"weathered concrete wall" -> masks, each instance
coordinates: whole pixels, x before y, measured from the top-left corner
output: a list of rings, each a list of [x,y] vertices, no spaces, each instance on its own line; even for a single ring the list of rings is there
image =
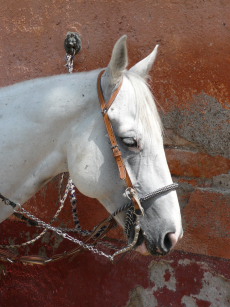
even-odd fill
[[[0,87],[31,78],[62,73],[66,74],[63,43],[67,31],[75,30],[81,33],[83,42],[83,49],[76,59],[76,70],[83,71],[105,66],[108,62],[113,45],[117,38],[124,33],[128,34],[128,45],[131,65],[148,54],[156,43],[160,43],[160,53],[153,72],[151,85],[158,103],[165,127],[165,145],[170,168],[173,175],[180,184],[179,196],[183,210],[185,234],[176,252],[163,259],[135,255],[126,257],[114,266],[101,258],[85,253],[70,261],[64,261],[45,267],[33,267],[17,265],[0,264],[0,307],[29,306],[115,306],[119,307],[154,306],[230,306],[229,296],[230,278],[230,130],[230,56],[230,2],[226,0],[173,0],[87,1],[81,0],[71,1],[54,0],[50,1],[10,0],[1,2],[0,19],[1,38],[0,59]],[[49,220],[55,210],[57,179],[28,203],[28,208],[42,218]],[[107,214],[97,202],[80,196],[81,216],[85,226],[92,227]],[[15,222],[6,221],[0,227],[0,241],[6,243],[8,237],[17,242],[32,236],[33,231]],[[50,254],[67,249],[71,246],[50,234],[33,248],[24,250],[29,253],[37,252]],[[72,225],[69,211],[67,208],[61,217],[65,225]]]
[[[26,307],[36,306],[49,307],[57,306],[66,307],[96,307],[100,306],[125,307],[182,307],[226,307],[230,306],[230,270],[229,261],[222,259],[175,252],[163,259],[158,258],[154,259],[129,256],[114,265],[97,256],[93,257],[88,252],[80,255],[71,262],[67,261],[43,267],[19,266],[0,266],[1,275],[0,302],[1,307],[21,306]]]

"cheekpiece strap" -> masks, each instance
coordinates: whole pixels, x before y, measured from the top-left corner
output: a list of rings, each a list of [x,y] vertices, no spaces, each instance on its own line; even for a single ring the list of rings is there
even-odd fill
[[[108,111],[112,104],[116,98],[121,88],[122,84],[122,81],[119,86],[114,92],[108,102],[105,101],[101,86],[101,80],[102,76],[105,71],[106,70],[104,70],[99,73],[97,83],[98,95],[101,107],[101,109],[104,120],[108,135],[110,139],[111,144],[111,148],[118,167],[120,178],[120,179],[125,180],[128,187],[133,189],[134,190],[135,190],[132,183],[131,179],[126,169],[124,161],[122,156],[122,152],[120,151],[112,125],[108,115]],[[139,201],[137,201],[137,192],[132,198],[133,203],[135,208],[140,210],[142,214],[144,213],[143,209]]]
[[[115,134],[110,120],[107,112],[111,106],[118,94],[120,90],[122,83],[119,86],[113,94],[108,102],[105,101],[101,86],[101,78],[104,72],[104,71],[105,70],[101,71],[98,77],[97,87],[98,89],[98,95],[101,107],[101,109],[105,124],[111,144],[111,148],[118,167],[120,176],[120,179],[125,180],[126,178],[126,168],[123,160],[121,151],[119,149]]]

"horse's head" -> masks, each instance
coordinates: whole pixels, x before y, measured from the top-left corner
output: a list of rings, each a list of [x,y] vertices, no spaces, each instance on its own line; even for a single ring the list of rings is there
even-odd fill
[[[120,90],[108,113],[110,119],[112,123],[125,164],[133,184],[140,198],[147,194],[172,183],[171,177],[165,156],[162,137],[162,126],[152,94],[146,82],[149,72],[155,60],[158,46],[156,46],[152,53],[129,70],[126,69],[128,62],[126,42],[126,36],[122,36],[115,44],[110,62],[101,79],[101,86],[106,102],[122,82]],[[81,149],[75,151],[77,155],[73,166],[68,165],[72,170],[71,175],[77,186],[84,194],[98,199],[110,213],[128,202],[125,192],[127,187],[125,182],[119,178],[118,169],[111,151],[110,144],[98,104],[86,122],[82,134]],[[144,254],[164,254],[170,251],[182,235],[181,217],[176,192],[171,191],[167,193],[143,203],[145,214],[141,218],[141,230],[137,244],[137,250]],[[124,226],[124,212],[117,216],[118,222]],[[132,240],[133,234],[133,229],[131,229],[129,239]]]

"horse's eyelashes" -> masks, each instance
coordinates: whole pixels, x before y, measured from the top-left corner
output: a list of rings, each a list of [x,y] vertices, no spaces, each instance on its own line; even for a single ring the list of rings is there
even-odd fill
[[[122,142],[128,147],[138,147],[137,142],[133,137],[123,137],[125,138],[121,138]]]

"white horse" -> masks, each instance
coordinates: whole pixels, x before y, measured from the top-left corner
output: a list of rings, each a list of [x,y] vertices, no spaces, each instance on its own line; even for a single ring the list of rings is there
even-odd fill
[[[27,81],[0,89],[0,193],[14,202],[23,204],[57,174],[68,171],[76,186],[82,193],[99,201],[110,213],[126,203],[127,199],[125,193],[126,186],[124,181],[120,179],[118,170],[112,154],[107,134],[100,109],[97,91],[97,76],[101,70],[48,77]],[[101,79],[101,86],[105,99],[108,100],[119,85],[123,81],[120,91],[108,112],[124,158],[126,167],[131,178],[132,182],[140,197],[152,191],[172,183],[163,147],[161,123],[152,94],[146,82],[150,70],[156,58],[158,45],[152,53],[129,70],[126,69],[128,62],[126,40],[126,36],[122,36],[115,44],[110,62]],[[181,215],[176,192],[171,191],[155,199],[148,200],[144,205],[145,214],[141,218],[141,231],[136,250],[143,254],[168,253],[182,235]],[[0,223],[13,213],[13,209],[0,201]],[[120,225],[124,226],[124,214],[120,214],[116,217]]]

